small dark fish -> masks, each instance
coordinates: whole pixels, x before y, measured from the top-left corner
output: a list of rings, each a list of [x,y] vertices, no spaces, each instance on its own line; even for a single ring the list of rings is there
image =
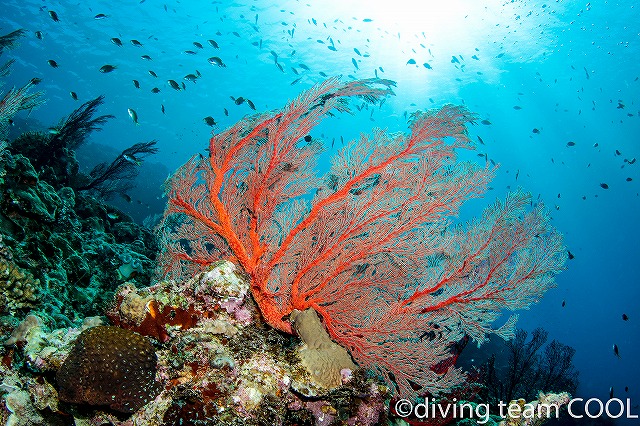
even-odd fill
[[[627,386],[625,386],[625,392],[628,392],[629,391],[629,387]]]
[[[48,12],[51,18],[54,22],[59,22],[60,20],[56,12],[52,10],[49,10]]]
[[[409,64],[416,64],[416,63],[415,59],[412,58],[408,60],[406,64],[406,65]]]
[[[123,46],[122,42],[119,38],[113,37],[115,38],[111,38],[110,41],[117,46],[121,47]]]
[[[301,81],[302,77],[301,77],[299,78],[298,78],[292,81],[292,82],[289,84],[293,86],[294,85]]]
[[[562,307],[564,308],[566,306],[566,302],[564,299],[562,302]]]
[[[141,43],[137,40],[134,39],[130,40],[130,41],[133,46],[139,47],[143,47],[142,43]]]
[[[104,65],[98,70],[102,73],[109,73],[116,69],[118,67],[111,65],[108,64]]]
[[[150,70],[147,72],[152,76],[156,78],[157,78],[157,74],[154,71]]]
[[[584,68],[583,66],[585,73],[587,81],[589,78],[590,80],[590,76],[588,71],[585,66]]]
[[[193,44],[196,48],[203,49],[203,45],[201,43],[197,42],[193,42]]]
[[[226,116],[229,116],[229,113],[227,109],[225,108],[223,108],[224,112],[225,117]]]
[[[190,55],[195,55],[196,53],[195,51],[191,50],[185,50],[184,53]]]
[[[151,89],[151,92],[155,94],[155,93],[159,93],[161,90],[159,88],[155,87]]]
[[[163,104],[161,104],[161,111],[164,115],[165,113],[165,108]]]
[[[43,38],[43,33],[40,31],[35,31],[35,35],[37,39],[42,40]]]
[[[283,67],[280,63],[275,63],[275,64],[279,69],[282,73],[285,73],[285,71]]]
[[[624,313],[622,315],[622,320],[627,321],[628,321],[629,317]]]
[[[369,18],[365,18],[364,20],[363,18],[363,22],[372,22],[373,20]]]
[[[571,141],[567,142],[566,146],[568,147],[572,147],[576,145],[575,142]]]
[[[76,93],[72,91],[71,90],[70,95],[73,98],[71,99],[78,100],[78,97]]]
[[[246,100],[246,101],[248,105],[252,110],[256,110],[254,103],[251,100],[247,99]]]
[[[278,56],[276,52],[272,50],[271,49],[270,53],[274,58],[275,62],[277,62],[278,58]]]
[[[336,46],[331,45],[326,47],[328,48],[328,49],[333,51],[337,51],[338,50],[334,47]]]
[[[432,69],[432,66],[429,64],[425,62],[424,64],[423,62],[423,66],[427,69]]]
[[[480,143],[484,145],[485,143],[481,137],[479,136],[477,136],[478,139]]]
[[[615,155],[617,156],[621,155],[621,153],[617,148],[615,151]]]
[[[512,109],[517,110],[521,110],[522,108],[520,106],[516,105],[512,107],[514,108]]]
[[[301,64],[300,62],[299,67],[307,71],[311,70],[310,69],[309,67],[302,63]]]
[[[132,80],[135,88],[139,89],[140,87],[140,85],[138,81],[136,80]]]
[[[234,31],[231,33],[235,36],[240,38],[241,37],[239,33],[235,31]]]
[[[600,187],[604,189],[609,189],[609,187],[607,183],[600,183]]]
[[[215,57],[209,57],[208,62],[212,65],[214,65],[220,67],[226,67],[226,66],[221,59],[221,58],[213,56]]]
[[[108,18],[108,15],[101,13],[94,15],[94,19],[99,20],[103,19]]]
[[[359,56],[362,56],[360,52],[357,48],[354,48],[354,52]]]
[[[171,80],[167,80],[167,81],[172,88],[179,91],[181,88],[179,84],[174,80],[170,79]]]
[[[304,141],[307,142],[311,142],[312,140],[312,136],[310,135],[305,135],[304,137]]]
[[[614,343],[613,348],[614,355],[618,357],[619,358],[620,358],[619,351],[617,344],[615,344]]]
[[[245,100],[243,97],[239,97],[234,99],[234,103],[237,105],[241,105]]]
[[[536,128],[535,128],[531,131],[535,134],[540,134],[540,130]]]
[[[153,59],[148,55],[143,55],[142,54],[141,59],[149,60],[149,61]]]
[[[359,67],[355,58],[352,58],[352,62],[356,69],[359,69]]]
[[[186,86],[184,82],[181,82],[182,89],[185,90],[186,90]]]
[[[571,260],[573,260],[575,258],[575,254],[574,256],[568,249],[567,251],[568,255],[568,259]]]
[[[317,73],[323,77],[327,77],[327,74],[321,71],[322,72]]]
[[[210,39],[209,41],[208,39],[208,42],[213,48],[218,49],[219,49],[219,46],[216,41]]]
[[[631,177],[627,177],[626,180],[627,182],[631,182],[633,179]]]
[[[195,83],[198,77],[197,75],[193,74],[188,74],[182,78],[185,80],[190,81]]]
[[[47,61],[49,65],[53,68],[58,68],[58,65],[56,61],[54,60],[49,60]]]
[[[481,124],[486,125],[491,125],[492,123],[488,120],[484,119],[486,120],[483,120],[482,119]]]
[[[217,124],[212,116],[208,116],[203,119],[203,120],[206,124],[212,127],[216,125]]]
[[[30,82],[32,85],[36,85],[40,83],[42,80],[42,79],[35,77],[31,79]]]
[[[505,53],[501,53],[497,55],[496,58],[500,58],[504,56]]]
[[[131,203],[132,200],[130,196],[125,193],[120,193],[121,197],[128,203]]]
[[[452,56],[451,63],[460,63],[460,61],[454,56]]]

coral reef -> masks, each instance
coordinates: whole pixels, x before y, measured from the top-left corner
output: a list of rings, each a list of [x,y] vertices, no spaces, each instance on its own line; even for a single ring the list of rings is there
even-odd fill
[[[125,328],[103,327],[94,319],[87,319],[83,327],[48,330],[41,319],[30,316],[17,327],[2,349],[0,373],[4,378],[0,392],[3,396],[0,412],[17,422],[30,419],[39,424],[68,424],[73,419],[74,424],[131,426],[216,425],[319,425],[338,424],[371,426],[387,424],[388,390],[356,368],[333,386],[318,390],[311,398],[295,389],[310,382],[312,373],[307,370],[298,356],[300,341],[296,337],[283,334],[264,324],[255,304],[249,296],[249,281],[233,263],[220,261],[192,279],[182,282],[164,281],[146,289],[138,289],[128,284],[121,285],[115,297],[108,317]],[[122,414],[112,408],[121,409],[126,401],[121,394],[123,386],[138,396],[132,400],[131,413]],[[146,333],[154,342],[152,358],[149,343],[142,343],[143,337],[124,328]],[[94,382],[103,384],[103,396],[114,396],[113,402],[97,397]],[[154,384],[160,384],[159,389],[152,385],[151,364],[156,367]],[[148,397],[140,397],[141,388],[150,388]],[[104,404],[100,406],[75,403],[86,402]],[[137,350],[128,344],[135,339]],[[102,380],[95,382],[98,374],[102,374]],[[58,379],[56,384],[51,373],[55,373]],[[141,346],[145,355],[138,355]]]
[[[0,315],[9,313],[22,317],[32,308],[58,326],[69,325],[78,318],[103,312],[116,287],[125,280],[148,284],[152,273],[156,242],[150,231],[136,224],[127,215],[94,196],[98,191],[83,190],[77,187],[82,179],[74,149],[86,139],[91,131],[97,130],[110,116],[92,118],[102,101],[100,97],[83,105],[62,122],[54,133],[26,132],[0,150],[0,243],[6,248],[0,253],[3,269],[19,275],[24,271],[24,278],[1,281],[7,290],[0,305]],[[138,165],[122,160],[132,170],[137,174]],[[119,175],[117,181],[127,181],[130,175]],[[153,152],[153,145],[144,144],[149,152]]]

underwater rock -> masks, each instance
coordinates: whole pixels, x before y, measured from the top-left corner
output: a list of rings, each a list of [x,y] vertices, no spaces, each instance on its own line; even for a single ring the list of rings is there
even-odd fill
[[[9,338],[4,343],[5,346],[9,346],[14,345],[20,342],[27,342],[27,336],[35,329],[42,327],[41,320],[37,316],[33,315],[28,315],[14,330],[11,334]]]
[[[244,305],[249,289],[249,284],[240,275],[233,263],[222,261],[217,263],[208,271],[200,274],[193,279],[182,283],[166,282],[144,289],[137,290],[134,286],[125,284],[116,291],[115,303],[106,315],[115,325],[135,331],[145,336],[152,337],[161,342],[167,342],[170,338],[171,330],[186,330],[196,326],[199,320],[217,317],[224,313],[228,323],[223,328],[248,325],[257,312]],[[208,323],[207,327],[213,327]]]

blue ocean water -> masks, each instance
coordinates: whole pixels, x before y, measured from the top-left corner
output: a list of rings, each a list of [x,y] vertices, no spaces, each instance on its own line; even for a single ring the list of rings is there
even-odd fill
[[[470,129],[478,150],[463,156],[480,162],[491,161],[501,165],[487,197],[466,206],[462,216],[475,216],[482,206],[520,186],[546,202],[574,257],[557,279],[558,285],[538,304],[520,315],[519,328],[545,327],[551,337],[577,349],[573,362],[580,371],[579,397],[607,399],[612,386],[617,397],[630,398],[640,414],[640,370],[635,366],[640,348],[640,249],[639,165],[634,160],[640,156],[640,7],[630,2],[588,1],[396,1],[392,2],[288,1],[207,2],[191,0],[159,2],[152,0],[118,2],[2,1],[0,34],[23,28],[29,32],[18,47],[2,54],[17,61],[3,88],[23,86],[30,78],[41,77],[47,103],[27,116],[23,111],[16,119],[13,135],[32,128],[47,129],[82,103],[104,93],[106,100],[99,112],[117,116],[91,137],[79,156],[86,169],[138,142],[156,139],[161,152],[145,161],[132,203],[115,200],[138,221],[163,211],[164,203],[160,186],[165,177],[196,152],[204,153],[212,129],[202,119],[211,115],[220,130],[253,112],[247,101],[237,105],[231,97],[251,100],[258,111],[275,109],[326,76],[341,75],[346,79],[378,76],[396,81],[395,95],[383,105],[326,120],[313,134],[326,140],[325,164],[341,143],[379,126],[394,131],[406,130],[407,113],[448,103],[463,103],[485,120]],[[126,110],[137,111],[139,126],[133,123]],[[167,81],[174,80],[187,89],[174,90]],[[210,64],[210,57],[218,57],[226,67]],[[105,64],[117,67],[110,73],[99,72]],[[194,82],[183,79],[188,74],[201,74]],[[52,20],[49,11],[55,11],[60,22]],[[619,347],[619,358],[613,354],[613,344]],[[46,61],[53,60],[59,65],[53,69]],[[111,38],[121,39],[122,46],[115,45]]]

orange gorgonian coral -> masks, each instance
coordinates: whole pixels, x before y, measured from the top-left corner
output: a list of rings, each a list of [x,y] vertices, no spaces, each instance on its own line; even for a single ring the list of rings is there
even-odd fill
[[[404,396],[447,391],[464,379],[459,368],[434,368],[451,357],[451,347],[466,335],[481,343],[491,331],[506,337],[512,336],[516,315],[496,330],[491,327],[503,311],[528,307],[554,284],[554,277],[563,267],[566,258],[561,235],[551,227],[549,215],[541,204],[531,207],[530,195],[517,191],[487,207],[481,218],[462,226],[449,222],[465,200],[483,195],[494,170],[456,159],[456,149],[473,149],[466,127],[477,118],[464,107],[451,105],[411,115],[408,134],[389,134],[379,128],[344,147],[333,159],[331,168],[324,177],[317,177],[314,166],[323,144],[307,136],[313,127],[331,111],[348,111],[347,99],[355,96],[372,103],[391,93],[392,81],[375,79],[343,83],[334,77],[308,90],[280,110],[247,117],[210,139],[209,157],[195,156],[179,169],[167,183],[168,206],[163,221],[164,250],[159,260],[163,276],[187,277],[221,258],[233,258],[251,276],[251,291],[267,323],[283,331],[292,332],[289,315],[295,310],[315,309],[333,340],[346,348],[360,366],[378,372],[395,391]]]

